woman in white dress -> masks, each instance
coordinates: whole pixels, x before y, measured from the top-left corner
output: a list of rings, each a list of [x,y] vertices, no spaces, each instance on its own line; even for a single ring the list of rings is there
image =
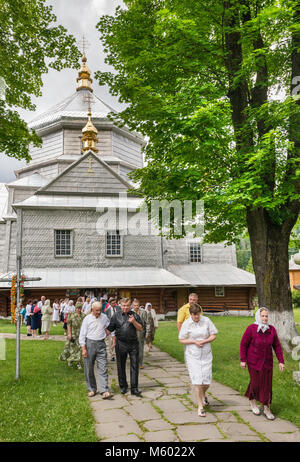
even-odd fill
[[[57,324],[56,323],[60,321],[60,306],[59,301],[60,300],[56,299],[53,304],[53,313],[52,318],[53,326],[55,326],[56,328]]]
[[[88,297],[87,296],[86,300],[83,305],[82,312],[86,315],[90,313],[91,311],[92,306],[91,301],[92,300]]]
[[[198,415],[202,417],[206,416],[204,406],[209,404],[205,394],[212,380],[212,355],[210,343],[215,340],[218,331],[210,319],[202,315],[202,310],[199,304],[191,304],[190,311],[191,316],[183,323],[179,335],[179,340],[185,347],[185,360],[192,384],[195,388],[198,402]]]

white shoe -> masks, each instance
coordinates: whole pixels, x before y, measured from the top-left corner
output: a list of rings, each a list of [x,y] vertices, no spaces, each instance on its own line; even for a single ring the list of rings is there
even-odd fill
[[[268,409],[264,408],[263,413],[265,417],[269,420],[274,420],[275,418],[275,416],[271,413],[270,409]]]
[[[255,405],[254,405],[250,402],[251,407],[253,414],[258,416],[261,413],[259,408]]]

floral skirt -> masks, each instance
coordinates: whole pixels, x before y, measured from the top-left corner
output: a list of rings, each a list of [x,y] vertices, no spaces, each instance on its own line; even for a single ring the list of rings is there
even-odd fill
[[[263,367],[260,371],[254,369],[248,366],[249,373],[250,377],[250,382],[248,386],[247,390],[245,394],[250,400],[255,399],[261,403],[265,405],[270,405],[272,400],[272,383],[273,369],[267,369]]]

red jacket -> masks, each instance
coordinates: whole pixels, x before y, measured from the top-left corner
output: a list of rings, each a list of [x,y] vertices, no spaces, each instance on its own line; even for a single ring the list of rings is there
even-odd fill
[[[240,354],[241,362],[246,362],[253,369],[260,370],[264,367],[268,369],[273,369],[273,354],[272,349],[273,347],[279,363],[284,363],[284,360],[281,346],[277,334],[276,330],[271,324],[264,334],[261,330],[257,332],[258,324],[251,324],[246,330],[242,338],[240,346]]]

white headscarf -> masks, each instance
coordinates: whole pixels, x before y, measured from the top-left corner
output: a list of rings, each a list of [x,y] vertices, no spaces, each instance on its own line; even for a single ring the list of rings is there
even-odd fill
[[[150,307],[150,312],[152,308],[152,304],[148,302],[147,304],[146,302],[145,309],[146,310],[148,311],[147,308]]]
[[[262,323],[261,316],[260,317],[261,311],[267,311],[269,314],[269,310],[267,308],[263,307],[262,307],[258,309],[255,315],[255,324],[258,325],[257,332],[259,332],[259,330],[262,330],[263,334],[268,328],[269,330],[269,324],[266,324]]]

